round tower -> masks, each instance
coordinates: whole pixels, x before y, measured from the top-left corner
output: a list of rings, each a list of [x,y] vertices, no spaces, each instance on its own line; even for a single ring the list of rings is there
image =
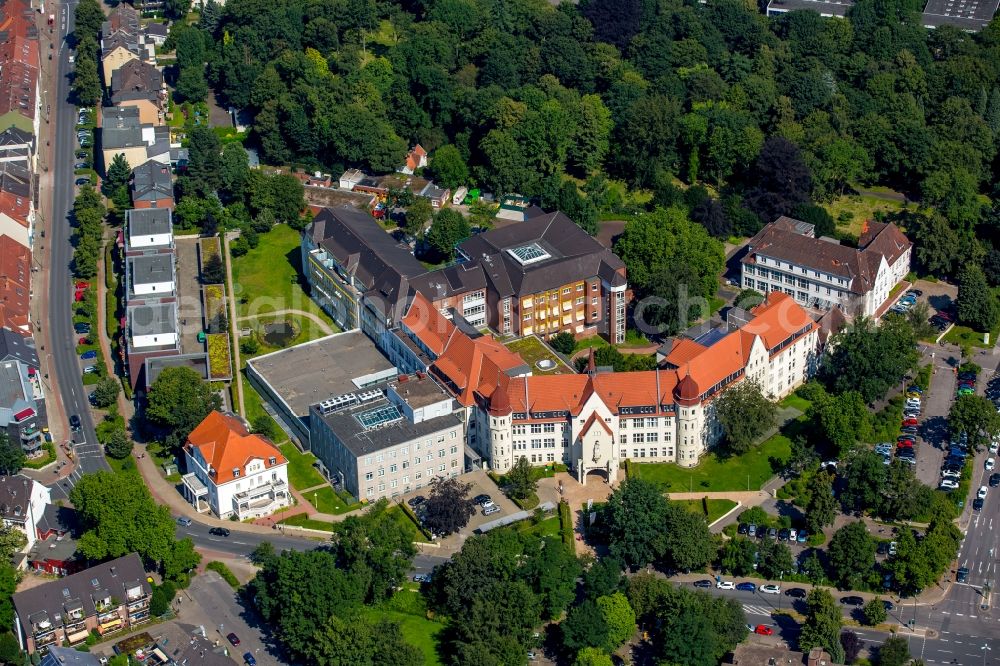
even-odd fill
[[[696,465],[703,449],[703,409],[700,398],[701,393],[700,388],[691,375],[687,373],[674,388],[674,397],[676,405],[677,439],[677,465],[688,467]]]
[[[511,437],[512,430],[511,425],[512,406],[506,391],[498,387],[489,398],[488,413],[490,437],[490,456],[492,469],[499,473],[505,473],[512,467],[514,458],[512,449],[513,443]]]

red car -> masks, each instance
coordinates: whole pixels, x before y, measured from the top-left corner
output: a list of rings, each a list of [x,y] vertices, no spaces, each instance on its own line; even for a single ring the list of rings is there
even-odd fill
[[[936,316],[940,317],[940,318],[950,322],[951,320],[952,322],[952,316],[948,313],[944,311],[937,311]]]
[[[914,418],[911,418],[902,420],[902,427],[911,426],[918,426],[919,424],[918,420]]]
[[[236,634],[231,632],[227,636],[227,640],[234,646],[240,646],[240,640]]]
[[[897,448],[913,448],[914,444],[912,440],[902,440],[897,443]]]
[[[774,634],[773,628],[767,625],[759,624],[754,628],[754,633],[759,635],[770,636]]]

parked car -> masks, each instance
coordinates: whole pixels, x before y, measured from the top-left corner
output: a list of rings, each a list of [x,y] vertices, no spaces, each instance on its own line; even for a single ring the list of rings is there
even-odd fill
[[[83,177],[75,179],[75,186],[83,186],[91,184],[91,179],[88,177]]]
[[[693,585],[698,588],[712,588],[712,581],[707,579],[702,579],[700,580],[694,581]]]
[[[74,324],[74,331],[78,334],[90,334],[90,324],[83,322],[79,322]]]
[[[212,535],[226,537],[230,536],[231,532],[228,528],[222,527],[214,527],[209,530],[209,533]]]
[[[996,463],[994,457],[990,457],[986,459],[984,466],[986,471],[992,471],[995,467]]]
[[[83,373],[86,374],[96,374],[97,372],[97,366],[95,365],[88,365],[83,368]]]
[[[888,546],[888,554],[893,557],[897,552],[898,546],[897,542],[891,541]]]
[[[723,581],[721,580],[716,583],[716,588],[722,590],[736,590],[736,584],[732,581]]]
[[[772,539],[776,539],[777,537],[777,532],[778,532],[777,528],[772,527],[768,529],[767,536]]]
[[[481,494],[476,496],[473,500],[477,504],[482,506],[491,501],[491,497],[486,494]]]
[[[98,356],[96,350],[88,350],[80,355],[81,360],[89,360],[94,359]]]
[[[895,608],[894,603],[888,600],[882,600],[883,605],[886,611],[888,612],[892,612]]]
[[[944,490],[956,490],[959,486],[958,482],[952,479],[948,479],[946,478],[941,481],[939,485],[939,489]]]
[[[736,590],[743,591],[756,592],[757,587],[755,583],[749,582],[741,582],[736,585]]]
[[[985,499],[988,493],[988,489],[987,486],[983,485],[979,489],[977,493],[977,497],[980,498]]]
[[[254,656],[251,651],[243,654],[243,659],[246,666],[256,666],[256,661]]]
[[[185,516],[181,516],[176,519],[178,525],[186,527],[191,525],[193,521],[189,518]]]
[[[430,575],[418,573],[412,576],[413,582],[422,583],[427,583],[431,582],[432,578]]]
[[[787,541],[789,538],[790,530],[786,528],[781,528],[778,533],[778,539],[782,541]]]
[[[227,636],[227,640],[234,646],[240,645],[240,639],[235,633],[231,632]]]
[[[902,421],[901,425],[902,427],[911,426],[919,426],[919,421],[915,418],[907,418]]]
[[[500,512],[500,507],[496,505],[491,505],[482,509],[482,515],[487,516]]]
[[[917,297],[919,297],[923,295],[923,294],[922,290],[918,289],[911,289],[906,292],[907,295],[911,295]]]
[[[978,497],[974,499],[972,506],[975,511],[981,511],[984,505],[984,500]]]
[[[749,525],[745,523],[738,523],[738,534],[743,535],[747,535],[749,531]]]
[[[421,495],[419,495],[414,497],[407,501],[407,503],[410,507],[414,509],[423,503],[426,498]]]
[[[946,470],[942,470],[941,476],[947,479],[956,479],[954,480],[960,479],[961,475],[960,471]]]
[[[989,478],[988,482],[990,487],[995,487],[1000,486],[1000,473],[993,473]]]
[[[888,542],[882,541],[878,541],[876,551],[878,555],[886,555],[888,552]]]
[[[808,539],[809,536],[807,530],[803,529],[799,531],[797,537],[797,543],[805,543]]]
[[[781,591],[779,585],[770,584],[760,585],[759,592],[763,594],[780,594]]]
[[[754,628],[754,633],[760,635],[770,636],[774,634],[774,630],[770,626],[759,624]]]
[[[794,598],[806,598],[807,594],[806,590],[802,588],[790,588],[785,591],[785,595]]]
[[[841,604],[849,606],[861,606],[865,603],[862,597],[851,595],[853,596],[846,596],[841,598],[840,601]]]
[[[797,530],[795,529],[790,529],[788,538],[790,542],[795,542],[797,538]]]

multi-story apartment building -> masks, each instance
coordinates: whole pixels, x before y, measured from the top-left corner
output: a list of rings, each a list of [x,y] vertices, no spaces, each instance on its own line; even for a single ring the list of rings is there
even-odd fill
[[[31,548],[38,537],[38,526],[42,519],[46,509],[51,503],[50,488],[21,474],[0,477],[0,519],[5,527],[13,527],[25,534],[27,541],[26,547]]]
[[[847,247],[834,240],[815,237],[814,225],[781,216],[763,229],[749,241],[746,254],[742,261],[742,286],[762,293],[781,292],[793,297],[801,306],[827,310],[838,306],[848,317],[865,316],[881,316],[887,307],[891,290],[909,274],[912,244],[895,225],[867,221],[859,239],[858,248]]]
[[[186,497],[199,512],[210,511],[220,518],[226,519],[234,516],[239,520],[264,517],[292,503],[287,475],[287,461],[278,448],[266,438],[250,432],[238,416],[213,411],[190,434],[184,448],[187,473],[182,478]]]
[[[419,340],[421,349],[432,354],[431,372],[466,409],[467,441],[493,469],[503,474],[522,456],[535,465],[561,461],[574,468],[582,481],[589,471],[600,470],[613,482],[620,462],[627,458],[692,466],[723,435],[712,408],[714,398],[733,384],[747,379],[757,382],[766,396],[779,400],[805,381],[816,366],[819,343],[819,326],[791,297],[777,292],[751,311],[736,310],[730,322],[694,340],[681,340],[667,355],[663,370],[604,374],[592,366],[587,374],[532,375],[520,359],[487,338],[472,339],[426,306],[409,309],[400,331]]]
[[[422,374],[412,376],[402,375],[392,382],[383,383],[368,389],[335,395],[310,407],[310,447],[323,465],[329,478],[339,481],[348,492],[361,499],[372,501],[385,497],[390,498],[427,486],[434,477],[453,477],[464,472],[464,428],[454,400],[432,379]]]
[[[49,645],[74,645],[83,642],[94,630],[103,636],[126,629],[132,629],[148,621],[152,589],[139,556],[133,553],[63,578],[14,594],[12,598],[15,612],[15,630],[21,648],[29,653],[45,652]]]
[[[449,318],[459,316],[475,328],[489,327],[501,334],[518,336],[534,334],[546,337],[565,330],[579,336],[602,334],[615,343],[624,341],[628,293],[624,263],[561,213],[541,214],[519,224],[479,234],[463,242],[458,249],[465,262],[443,269],[427,272],[405,245],[398,244],[364,212],[347,207],[322,210],[302,236],[302,262],[315,300],[345,329],[360,327],[385,349],[388,331],[397,324],[412,293],[420,293]]]

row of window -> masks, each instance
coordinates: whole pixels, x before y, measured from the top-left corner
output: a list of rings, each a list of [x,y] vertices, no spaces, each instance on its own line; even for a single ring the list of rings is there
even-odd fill
[[[401,482],[404,486],[403,492],[409,492],[411,489],[409,485],[410,481],[409,476],[405,476],[400,480],[391,480],[388,485],[390,489],[397,489]],[[376,487],[378,493],[386,492],[386,484],[383,483],[376,486],[370,486],[366,488],[366,497],[374,497],[376,494]],[[414,476],[416,482],[416,489],[422,488],[424,484],[419,481],[423,478],[421,473],[417,472]],[[429,468],[426,473],[428,478],[433,476],[433,469]],[[455,470],[450,473],[450,477],[456,477],[459,471]],[[445,472],[445,465],[439,465],[439,472]],[[393,497],[397,496],[400,492],[393,492]],[[456,461],[453,461],[452,467],[456,467]],[[442,473],[438,476],[444,476]]]
[[[395,459],[398,453],[400,458],[409,456],[409,447],[402,447],[397,450],[392,450],[387,453],[366,456],[365,461],[366,466],[375,463],[382,463],[386,458]],[[430,449],[432,444],[430,438],[421,443],[416,441],[413,446],[414,451],[420,451],[422,446]],[[448,439],[457,439],[457,431],[450,431]],[[445,436],[441,435],[437,437],[437,444],[439,445],[445,442]],[[449,451],[453,454],[457,452],[457,445],[452,445]],[[445,454],[443,449],[439,449],[438,456],[442,458]],[[428,458],[433,458],[433,453],[428,450]]]
[[[674,447],[665,447],[661,449],[653,448],[648,449],[648,457],[663,457],[672,458],[674,455]],[[632,459],[647,458],[647,448],[634,448],[632,451]],[[620,451],[620,455],[622,459],[628,458],[628,449],[622,448]]]
[[[632,443],[656,443],[660,441],[659,434],[658,432],[651,432],[645,433],[639,432],[637,433],[632,433]],[[620,444],[628,444],[628,434],[620,434]],[[663,441],[668,442],[672,440],[672,433],[669,432],[664,433]]]
[[[818,271],[812,270],[813,277],[820,278],[830,281],[836,281],[840,284],[846,284],[846,279],[826,274],[822,274]],[[743,266],[748,274],[754,274],[756,270],[759,275],[766,277],[769,271],[766,267],[755,267],[751,265]],[[786,261],[786,266],[788,270],[794,271],[797,268],[791,263]],[[804,275],[808,275],[811,270],[801,267],[797,267]],[[781,269],[781,261],[773,260],[776,267]],[[763,258],[759,258],[760,263],[766,263],[770,260]]]

